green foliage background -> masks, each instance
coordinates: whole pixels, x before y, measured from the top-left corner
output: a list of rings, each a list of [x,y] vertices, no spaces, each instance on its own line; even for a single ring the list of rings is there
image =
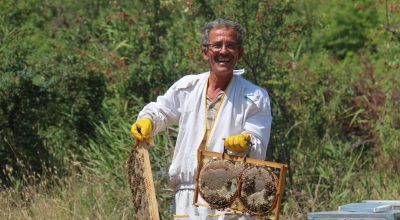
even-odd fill
[[[207,67],[200,55],[200,29],[205,22],[220,17],[238,21],[246,30],[245,55],[237,67],[246,69],[245,77],[268,90],[270,94],[273,113],[272,135],[266,159],[288,164],[289,168],[282,210],[283,219],[304,219],[308,211],[335,209],[341,204],[368,199],[391,199],[399,197],[400,181],[398,177],[400,153],[400,75],[400,2],[396,0],[308,1],[295,0],[275,1],[192,0],[112,1],[67,0],[40,1],[36,0],[16,1],[2,0],[0,6],[0,174],[3,192],[12,190],[12,195],[24,194],[24,189],[47,182],[45,193],[62,201],[68,214],[58,213],[57,218],[68,219],[69,215],[99,219],[122,219],[133,215],[124,163],[132,144],[128,129],[142,107],[162,93],[175,81],[186,74],[206,71]],[[156,146],[150,150],[162,217],[168,218],[171,194],[168,190],[167,172],[172,156],[176,129],[171,128],[166,132],[156,137]],[[28,217],[42,219],[41,214],[35,214],[34,194],[16,210],[30,210]],[[75,200],[68,200],[66,194],[84,193]],[[94,179],[96,185],[84,184],[89,179]],[[68,183],[71,177],[80,177]],[[80,209],[72,208],[77,203]]]

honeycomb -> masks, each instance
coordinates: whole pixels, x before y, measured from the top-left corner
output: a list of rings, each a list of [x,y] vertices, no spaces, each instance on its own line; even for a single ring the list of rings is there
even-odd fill
[[[204,165],[200,172],[199,179],[199,191],[204,200],[209,204],[211,208],[218,209],[222,209],[230,206],[236,197],[238,190],[238,174],[245,168],[242,166],[235,166],[232,162],[221,160],[211,160]]]
[[[242,172],[240,179],[240,200],[243,205],[247,211],[256,214],[266,214],[273,208],[277,198],[276,178],[275,174],[271,171],[264,167],[255,166],[251,166]]]

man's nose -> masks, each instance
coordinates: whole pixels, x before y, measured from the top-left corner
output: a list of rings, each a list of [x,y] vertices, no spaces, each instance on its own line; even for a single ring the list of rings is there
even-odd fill
[[[220,52],[220,53],[224,54],[228,52],[228,48],[226,44],[223,44],[221,49]]]

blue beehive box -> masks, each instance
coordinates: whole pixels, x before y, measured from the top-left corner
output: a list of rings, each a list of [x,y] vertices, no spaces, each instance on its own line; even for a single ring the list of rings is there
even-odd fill
[[[365,201],[361,203],[352,203],[340,206],[338,211],[334,211],[316,212],[308,213],[308,220],[400,220],[400,201]]]

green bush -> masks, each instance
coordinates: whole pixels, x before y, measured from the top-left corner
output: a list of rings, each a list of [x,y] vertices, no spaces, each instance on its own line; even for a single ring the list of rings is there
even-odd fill
[[[361,50],[374,51],[376,46],[371,43],[370,34],[370,30],[378,27],[379,22],[377,12],[377,8],[375,7],[376,1],[370,0],[365,0],[361,1],[357,0],[347,1],[337,2],[334,4],[338,4],[337,9],[330,12],[332,17],[326,25],[325,30],[322,35],[321,40],[322,46],[334,55],[341,59],[343,59],[347,54],[351,53],[355,54]]]
[[[65,153],[69,151],[79,153],[81,144],[86,142],[87,137],[92,136],[94,129],[90,121],[101,119],[101,104],[105,95],[105,76],[87,69],[84,61],[78,57],[69,56],[56,61],[49,58],[46,65],[30,63],[30,58],[35,48],[18,42],[25,40],[20,34],[16,34],[14,40],[10,40],[1,48],[5,51],[1,55],[2,65],[0,69],[1,78],[0,83],[0,116],[1,126],[0,133],[3,138],[0,141],[0,162],[2,171],[1,176],[2,182],[8,184],[11,177],[21,178],[25,175],[34,173],[41,174],[46,167],[50,167],[63,162]]]

